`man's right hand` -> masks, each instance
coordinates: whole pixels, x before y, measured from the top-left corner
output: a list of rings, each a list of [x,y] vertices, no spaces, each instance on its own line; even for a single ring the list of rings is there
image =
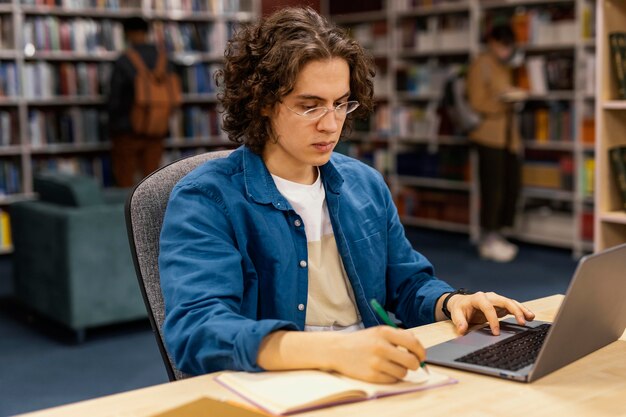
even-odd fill
[[[417,370],[420,366],[420,362],[426,359],[425,349],[414,335],[408,331],[385,326],[379,326],[351,333],[338,334],[337,342],[333,347],[331,367],[340,373],[353,378],[375,383],[392,383],[403,379],[409,370]]]
[[[425,349],[413,334],[408,331],[385,326],[379,326],[350,333],[323,332],[276,331],[265,337],[260,347],[257,359],[258,365],[266,370],[313,369],[331,370],[353,378],[375,383],[392,383],[403,379],[409,370],[416,370],[425,358]]]

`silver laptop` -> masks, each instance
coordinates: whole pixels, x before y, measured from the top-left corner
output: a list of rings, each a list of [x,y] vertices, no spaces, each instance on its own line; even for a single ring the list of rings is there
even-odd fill
[[[626,244],[581,258],[553,324],[539,321],[528,322],[525,326],[518,325],[514,318],[501,320],[501,331],[499,336],[493,336],[488,325],[462,336],[427,349],[427,362],[434,364],[525,382],[531,382],[613,342],[620,338],[626,327]]]

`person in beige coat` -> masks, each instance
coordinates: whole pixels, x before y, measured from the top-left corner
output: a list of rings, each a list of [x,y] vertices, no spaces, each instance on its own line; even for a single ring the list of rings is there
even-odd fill
[[[487,37],[487,50],[476,57],[469,67],[467,83],[468,98],[471,107],[481,115],[481,122],[470,134],[470,139],[477,149],[479,164],[481,235],[479,251],[481,257],[500,262],[508,262],[515,258],[518,248],[503,237],[501,233],[502,229],[513,226],[521,180],[521,142],[517,118],[514,111],[514,103],[524,98],[525,92],[513,86],[512,68],[510,62],[515,54],[515,41],[513,32],[508,25],[493,26]]]

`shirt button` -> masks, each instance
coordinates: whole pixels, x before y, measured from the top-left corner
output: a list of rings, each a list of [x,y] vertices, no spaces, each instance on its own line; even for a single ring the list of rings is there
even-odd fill
[[[299,304],[298,306],[298,310],[300,311],[304,311],[305,307],[304,304]]]
[[[307,262],[305,260],[301,260],[299,263],[299,266],[302,268],[306,268],[307,266]]]
[[[302,224],[301,220],[297,219],[294,221],[294,225],[297,227],[300,227]]]

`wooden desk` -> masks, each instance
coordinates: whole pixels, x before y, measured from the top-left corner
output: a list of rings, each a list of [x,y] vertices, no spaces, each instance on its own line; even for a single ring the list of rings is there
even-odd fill
[[[380,417],[399,416],[446,416],[481,417],[486,416],[529,417],[626,416],[626,331],[620,340],[530,384],[526,384],[437,367],[439,371],[459,379],[458,384],[426,391],[335,407],[296,415],[325,417],[366,416]],[[239,399],[213,381],[211,374],[172,383],[169,383],[26,414],[30,417],[96,417],[105,416],[128,417],[148,416],[174,407],[202,396],[235,400]],[[449,322],[442,322],[412,329],[426,347],[453,338],[455,334],[453,327]],[[551,321],[564,296],[556,295],[526,303],[537,314],[537,319]]]

